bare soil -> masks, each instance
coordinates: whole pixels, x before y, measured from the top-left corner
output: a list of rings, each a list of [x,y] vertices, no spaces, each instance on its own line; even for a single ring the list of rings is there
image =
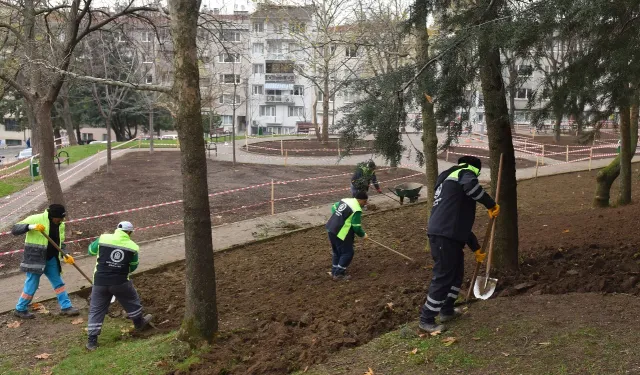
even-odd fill
[[[544,150],[544,157],[559,161],[572,161],[589,160],[590,156],[592,160],[614,157],[617,152],[615,144],[618,142],[619,136],[609,132],[601,132],[599,142],[584,144],[580,144],[580,138],[573,135],[561,135],[559,142],[555,142],[553,136],[539,136],[533,137],[521,135],[534,143],[528,147],[528,151],[542,154],[542,148],[538,146],[531,147],[536,143],[545,145]],[[520,148],[524,147],[524,144],[519,144]],[[612,146],[604,147],[602,146],[614,144]],[[569,153],[567,158],[567,145]],[[593,151],[590,150],[593,145],[594,147]]]
[[[462,156],[467,155],[471,155],[479,157],[483,162],[489,162],[489,150],[477,148],[461,147],[457,147],[453,146],[449,148],[449,152],[448,161],[454,163]],[[533,161],[527,159],[516,157],[516,168],[521,169],[535,167],[536,163]],[[441,160],[447,160],[447,150],[438,153],[438,158]]]
[[[266,183],[265,186],[210,197],[213,226],[271,214],[271,180],[274,179],[275,212],[282,212],[334,202],[349,195],[350,179],[354,166],[283,166],[252,164],[237,164],[234,168],[231,163],[209,160],[207,165],[210,194]],[[108,174],[102,169],[75,185],[64,193],[70,220],[179,200],[182,196],[179,152],[161,151],[151,155],[146,152],[134,152],[113,161],[113,174]],[[67,224],[67,241],[98,236],[103,233],[113,230],[121,220],[131,221],[137,229],[181,220],[183,216],[182,203]],[[182,222],[169,225],[137,231],[136,236],[138,242],[183,232]],[[0,237],[0,253],[23,248],[24,236],[15,237],[7,235]],[[399,168],[392,171],[382,169],[377,172],[378,177],[384,187],[384,181],[415,174],[415,171]],[[22,258],[22,253],[0,257],[1,269],[5,274],[18,266]],[[84,255],[89,241],[69,245],[69,251]],[[282,184],[277,182],[318,177],[333,176],[335,177]],[[391,181],[388,186],[393,186],[406,180]],[[44,211],[45,205],[35,211],[24,215]]]
[[[303,139],[276,141],[268,141],[249,144],[249,152],[258,154],[284,156],[285,151],[289,157],[302,156],[337,156],[345,154],[345,144],[340,145],[339,139],[330,139],[328,144],[323,144],[313,138],[308,140]],[[349,154],[355,155],[370,154],[372,151],[373,141],[367,141],[361,140],[356,143]],[[242,146],[243,150],[246,150],[246,146]]]
[[[427,205],[420,204],[364,217],[363,225],[371,237],[416,259],[416,263],[409,263],[396,255],[370,243],[358,243],[350,272],[353,278],[350,282],[333,282],[327,274],[330,267],[330,247],[323,228],[312,229],[216,255],[217,290],[221,335],[201,363],[193,366],[191,372],[197,374],[283,374],[325,361],[332,353],[363,344],[385,332],[417,319],[418,308],[423,303],[431,275],[432,259],[424,252]],[[581,291],[598,293],[621,292],[640,296],[638,254],[640,235],[637,229],[637,209],[636,205],[620,208],[592,210],[590,204],[595,188],[595,171],[567,174],[519,182],[520,273],[499,273],[498,304],[508,295],[563,294]],[[184,264],[179,264],[138,276],[134,280],[147,312],[153,313],[158,322],[168,321],[158,331],[175,330],[184,311]],[[566,308],[544,312],[558,320],[572,320],[578,306],[583,306],[590,321],[610,321],[611,309],[600,309],[590,294],[584,294]],[[544,299],[505,299],[505,313],[524,310],[535,313]],[[515,326],[515,334],[501,339],[506,346],[520,347],[524,336],[532,335]],[[20,356],[15,343],[20,338],[9,336],[0,350]],[[482,235],[487,214],[479,209],[475,232]],[[48,322],[38,329],[44,338],[57,329]],[[466,286],[474,264],[469,255],[466,265]],[[634,181],[634,200],[640,198],[640,180]],[[0,335],[18,334],[3,326]]]

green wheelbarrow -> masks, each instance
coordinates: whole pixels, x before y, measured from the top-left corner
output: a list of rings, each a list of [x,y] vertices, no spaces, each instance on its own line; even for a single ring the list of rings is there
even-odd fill
[[[408,198],[410,203],[416,202],[420,196],[420,191],[424,185],[418,183],[410,182],[409,183],[405,183],[395,186],[393,190],[388,188],[392,193],[398,197],[402,206],[404,198]]]

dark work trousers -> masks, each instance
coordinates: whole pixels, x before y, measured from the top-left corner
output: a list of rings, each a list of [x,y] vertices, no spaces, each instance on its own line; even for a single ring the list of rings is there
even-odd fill
[[[108,310],[112,296],[115,296],[117,300],[127,313],[129,319],[133,320],[135,326],[138,327],[142,322],[142,306],[138,294],[131,281],[128,281],[122,284],[113,286],[100,286],[94,285],[91,294],[90,307],[88,319],[88,336],[100,334],[103,322]]]
[[[435,323],[435,318],[438,314],[449,315],[453,314],[454,308],[454,303],[458,296],[463,279],[464,273],[464,258],[463,249],[466,244],[440,236],[429,236],[432,256],[434,260],[433,274],[426,302],[421,309],[420,321],[423,323]]]
[[[332,276],[345,275],[347,268],[350,264],[353,258],[354,254],[354,246],[353,242],[343,241],[339,239],[336,235],[332,233],[328,233],[329,239],[331,243],[332,249],[332,268],[331,272]]]

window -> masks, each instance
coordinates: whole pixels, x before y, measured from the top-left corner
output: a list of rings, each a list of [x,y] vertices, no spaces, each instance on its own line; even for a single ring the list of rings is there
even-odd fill
[[[256,33],[263,33],[264,31],[264,22],[260,21],[261,22],[254,22],[253,25],[253,32]]]
[[[304,86],[300,85],[295,85],[293,89],[293,95],[296,96],[304,96]]]
[[[532,92],[532,90],[530,89],[522,88],[517,90],[515,98],[518,99],[527,99],[531,98]]]
[[[357,95],[353,92],[347,90],[345,91],[344,92],[344,102],[347,103],[352,103],[357,97]]]
[[[263,95],[264,93],[264,86],[262,85],[253,85],[252,88],[253,95]]]
[[[260,55],[264,53],[264,44],[262,43],[254,43],[253,46],[253,54],[257,54]]]
[[[288,112],[289,117],[304,117],[304,107],[299,106],[301,107],[295,106],[297,107],[289,107],[289,114]]]
[[[222,125],[232,125],[233,119],[234,118],[230,115],[221,115]]]
[[[107,141],[107,134],[103,134],[102,137],[102,141]]]
[[[10,139],[6,139],[5,141],[6,146],[20,146],[22,145],[22,141],[20,140]]]
[[[124,33],[125,32],[119,31],[117,33],[117,41],[121,43],[126,42],[126,37]]]
[[[240,59],[239,54],[235,54],[221,53],[219,56],[219,62],[222,63],[238,63]]]
[[[220,77],[220,83],[228,84],[232,84],[235,82],[236,84],[240,83],[240,75],[236,74],[220,74],[219,79]]]
[[[145,78],[145,83],[148,84],[152,84],[153,82],[153,76],[151,74],[147,74]]]
[[[224,94],[219,97],[219,103],[222,104],[239,104],[241,101],[241,99],[239,95],[236,95],[235,99],[236,99],[234,103],[233,99],[233,95],[228,94]]]
[[[264,74],[264,64],[253,64],[253,73],[256,74]]]
[[[260,106],[260,116],[276,116],[276,108],[275,106],[263,105],[264,106]]]
[[[527,77],[531,76],[533,71],[533,67],[530,65],[519,65],[518,68],[518,75],[520,76]]]
[[[304,33],[306,30],[306,24],[302,22],[291,21],[293,22],[289,23],[289,32],[292,33]]]
[[[220,36],[221,40],[225,41],[234,42],[239,42],[240,40],[240,33],[239,31],[229,30],[222,30]]]
[[[4,121],[5,131],[21,131],[20,127],[16,120],[14,119],[5,119]]]
[[[281,24],[272,24],[272,28],[274,32],[278,33],[282,33],[283,29],[283,25]]]
[[[346,56],[350,58],[352,58],[357,57],[357,51],[358,47],[356,46],[347,46],[345,50],[346,52]]]
[[[324,94],[322,92],[318,92],[318,102],[322,102],[323,100]],[[329,98],[329,102],[333,102],[334,101],[334,97],[333,96]]]
[[[268,42],[267,45],[267,52],[270,54],[281,54],[282,52],[282,43],[280,42]]]
[[[153,62],[153,61],[152,57],[148,54],[143,54],[143,63],[146,64],[152,64]]]
[[[93,135],[92,133],[83,133],[81,134],[82,140],[88,141],[91,140],[94,140]]]
[[[142,41],[147,43],[152,42],[152,32],[150,31],[143,31],[142,34]]]

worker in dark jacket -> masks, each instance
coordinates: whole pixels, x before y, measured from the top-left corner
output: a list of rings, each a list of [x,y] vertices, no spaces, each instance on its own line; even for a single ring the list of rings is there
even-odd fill
[[[461,311],[453,308],[463,280],[464,271],[463,250],[465,244],[473,251],[477,262],[483,262],[486,255],[481,248],[472,230],[476,214],[476,202],[483,204],[488,209],[489,217],[497,217],[501,208],[479,184],[478,178],[481,168],[481,160],[472,156],[464,156],[458,160],[458,165],[448,169],[439,175],[435,187],[434,201],[428,225],[428,234],[432,255],[434,260],[433,275],[427,299],[421,310],[419,328],[427,332],[444,331],[445,326],[434,321],[439,314],[441,323],[447,322],[461,315]]]
[[[332,215],[325,226],[328,232],[328,236],[332,247],[332,267],[331,272],[332,278],[336,281],[345,280],[349,280],[350,276],[346,274],[347,268],[350,264],[354,255],[354,243],[355,235],[366,239],[367,235],[361,225],[362,206],[366,204],[368,197],[365,192],[359,191],[354,198],[346,198],[336,203],[332,207]]]
[[[88,249],[89,255],[97,256],[88,320],[88,341],[85,348],[92,351],[98,348],[98,336],[101,332],[103,322],[113,295],[116,298],[134,324],[135,330],[142,330],[148,326],[152,318],[150,314],[143,316],[143,309],[137,292],[129,278],[130,274],[138,267],[139,261],[138,255],[139,247],[130,237],[134,229],[133,225],[126,220],[118,224],[117,228],[113,234],[103,234],[91,244]]]
[[[61,310],[61,315],[74,316],[79,314],[79,310],[73,307],[61,275],[62,271],[60,260],[68,264],[75,264],[72,256],[67,254],[63,256],[47,239],[43,234],[47,234],[58,247],[64,247],[65,233],[65,227],[64,220],[67,213],[63,205],[53,203],[44,213],[31,215],[13,226],[12,235],[26,234],[23,259],[20,265],[20,270],[26,273],[26,279],[23,290],[13,315],[25,319],[31,319],[35,317],[28,309],[39,286],[40,279],[43,274],[48,278],[56,294]]]
[[[375,176],[376,165],[371,159],[367,162],[359,163],[351,179],[351,192],[353,197],[355,198],[357,192],[361,191],[367,193],[370,185],[372,182],[378,193],[382,192],[378,183],[376,175]]]

